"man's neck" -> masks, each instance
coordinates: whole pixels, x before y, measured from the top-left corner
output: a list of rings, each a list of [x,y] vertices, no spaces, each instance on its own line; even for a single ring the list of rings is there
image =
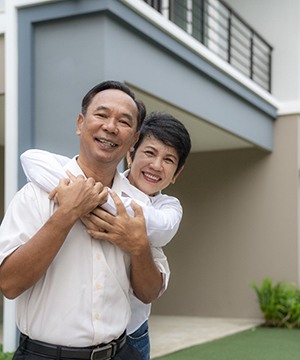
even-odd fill
[[[95,164],[88,164],[88,165],[84,162],[82,161],[80,157],[78,157],[77,160],[79,166],[84,173],[86,177],[91,177],[95,179],[95,181],[100,182],[105,186],[111,187],[113,182],[116,171],[116,165],[112,166],[108,164],[103,164],[99,163]]]

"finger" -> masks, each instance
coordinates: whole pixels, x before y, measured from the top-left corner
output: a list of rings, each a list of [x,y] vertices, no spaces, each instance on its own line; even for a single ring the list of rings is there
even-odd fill
[[[125,208],[121,200],[117,194],[114,191],[110,190],[109,192],[116,206],[117,214],[124,215],[122,214],[127,213]]]
[[[106,187],[102,189],[99,193],[100,201],[99,200],[99,205],[101,205],[107,202],[108,194],[108,190]]]
[[[71,180],[74,181],[76,180],[76,176],[72,175],[74,174],[72,173],[68,170],[67,169],[66,173]]]
[[[95,239],[107,240],[111,240],[110,239],[108,235],[107,232],[99,230],[98,231],[96,230],[90,230],[88,229],[87,231],[89,235]]]
[[[99,192],[100,194],[100,192],[104,191],[105,187],[103,185],[101,182],[95,182],[94,186],[95,190]],[[107,190],[105,190],[105,191],[107,194]]]
[[[48,198],[51,200],[55,197],[57,192],[57,188],[55,188],[49,193]]]
[[[90,177],[86,179],[87,184],[95,185],[96,182],[94,178]]]
[[[136,217],[143,216],[143,210],[141,206],[137,204],[133,199],[130,204],[134,212]]]

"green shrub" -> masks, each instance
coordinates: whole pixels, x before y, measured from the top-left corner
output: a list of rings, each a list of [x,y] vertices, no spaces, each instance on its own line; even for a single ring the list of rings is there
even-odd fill
[[[300,290],[294,284],[285,282],[279,282],[274,285],[270,278],[264,278],[260,287],[255,282],[251,285],[257,295],[261,310],[264,316],[266,326],[273,327],[300,328]]]
[[[13,353],[3,353],[2,350],[2,346],[0,343],[0,360],[11,360],[13,356]]]

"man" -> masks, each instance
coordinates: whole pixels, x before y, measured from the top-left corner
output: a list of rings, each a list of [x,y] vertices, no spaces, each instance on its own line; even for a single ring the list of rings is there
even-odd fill
[[[119,203],[117,217],[115,205],[112,198],[113,194],[109,195],[106,203],[101,206],[104,212],[97,208],[83,220],[93,237],[112,242],[122,247],[128,243],[132,246],[131,237],[128,231],[128,225],[131,221],[132,210],[131,205],[132,200],[137,201],[142,207],[148,239],[152,247],[164,247],[172,238],[178,229],[182,216],[182,208],[179,201],[174,197],[161,193],[165,188],[174,183],[182,171],[191,147],[191,142],[189,134],[184,125],[170,114],[159,112],[152,112],[145,120],[140,130],[139,139],[134,147],[134,151],[126,156],[129,169],[121,175],[124,182],[127,178],[131,185],[131,191],[124,192],[115,182],[114,191],[118,192],[125,207],[126,211],[120,206],[119,199],[113,198]],[[44,189],[54,195],[57,184],[60,180],[68,177],[63,167],[71,160],[67,157],[50,153],[44,150],[30,149],[21,155],[21,162],[25,173],[28,179]],[[148,318],[150,313],[151,305],[142,303],[132,294],[131,299],[132,318],[127,327],[127,342],[139,351],[143,360],[150,360],[150,343],[148,333]],[[106,212],[115,215],[110,217]],[[128,235],[128,241],[124,241]]]
[[[0,288],[4,295],[11,299],[16,297],[17,324],[22,336],[15,358],[29,358],[116,359],[140,359],[137,352],[125,343],[125,330],[130,317],[129,286],[144,304],[153,301],[164,286],[162,274],[166,265],[166,260],[162,252],[156,250],[154,259],[147,239],[142,211],[138,206],[134,206],[135,215],[130,224],[132,244],[126,244],[126,252],[109,242],[91,238],[80,220],[107,199],[107,186],[113,189],[117,176],[116,167],[128,150],[132,149],[138,138],[138,130],[145,116],[143,104],[137,101],[134,95],[125,85],[118,82],[105,82],[96,86],[87,93],[82,102],[82,110],[77,119],[77,134],[80,138],[80,151],[78,157],[74,157],[65,168],[78,177],[72,182],[63,179],[57,189],[58,206],[48,199],[48,194],[30,182],[18,192],[10,205],[0,228]]]

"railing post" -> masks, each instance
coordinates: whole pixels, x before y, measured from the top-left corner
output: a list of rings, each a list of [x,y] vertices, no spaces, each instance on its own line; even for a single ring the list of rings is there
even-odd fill
[[[271,94],[272,82],[272,57],[271,52],[272,54],[272,49],[269,49],[268,61],[269,67],[269,72],[268,81],[269,79],[268,86],[268,90]]]
[[[253,32],[251,33],[250,46],[250,72],[249,76],[250,74],[250,79],[253,80],[254,74],[254,47]]]
[[[243,74],[247,76],[265,89],[271,91],[272,51],[272,47],[223,0],[144,0],[171,21],[176,24],[199,41],[208,48],[237,69]],[[268,71],[268,79],[264,78]],[[267,47],[266,51],[261,49]]]
[[[201,7],[200,18],[200,22],[201,26],[200,27],[200,39],[201,43],[205,45],[205,12],[206,0],[201,0]]]
[[[228,24],[228,46],[227,59],[228,63],[231,63],[231,52],[232,34],[232,13],[231,9],[229,9]]]

